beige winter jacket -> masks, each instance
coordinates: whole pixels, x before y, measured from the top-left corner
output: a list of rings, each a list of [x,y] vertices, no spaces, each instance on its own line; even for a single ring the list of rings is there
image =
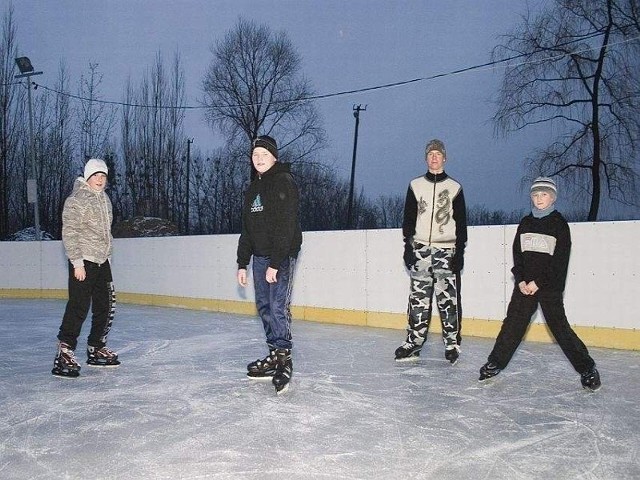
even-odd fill
[[[63,222],[62,231],[62,238],[66,254],[74,267],[82,267],[85,260],[100,264],[110,259],[112,252],[112,243],[111,226],[113,218],[111,201],[105,191],[97,192],[91,189],[83,177],[78,177],[75,182],[72,193],[65,201],[62,217]]]

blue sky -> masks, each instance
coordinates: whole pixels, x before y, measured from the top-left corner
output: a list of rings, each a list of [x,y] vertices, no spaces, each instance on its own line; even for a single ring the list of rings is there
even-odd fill
[[[46,72],[36,81],[53,87],[61,60],[65,62],[75,89],[80,74],[87,73],[89,63],[98,63],[100,72],[104,74],[103,99],[119,101],[128,75],[136,83],[152,64],[159,50],[167,61],[179,50],[186,74],[188,103],[196,106],[201,95],[201,81],[212,57],[210,48],[241,16],[286,31],[303,60],[303,71],[319,95],[432,76],[487,62],[500,36],[515,27],[528,8],[528,0],[416,0],[394,1],[372,0],[220,0],[101,0],[22,0],[14,2],[20,54],[30,57],[36,69]],[[547,128],[503,139],[495,138],[491,118],[495,110],[492,101],[501,80],[501,71],[486,69],[371,92],[335,97],[318,101],[330,145],[325,154],[346,180],[350,173],[354,130],[353,105],[368,105],[361,115],[357,154],[356,188],[363,187],[368,194],[404,195],[410,179],[425,172],[424,145],[435,136],[446,143],[449,159],[446,171],[463,183],[468,204],[509,211],[529,206],[527,195],[520,187],[524,159],[536,146],[548,143],[551,133]],[[205,123],[203,110],[189,110],[185,124],[186,134],[194,138],[194,146],[205,152],[220,142]]]

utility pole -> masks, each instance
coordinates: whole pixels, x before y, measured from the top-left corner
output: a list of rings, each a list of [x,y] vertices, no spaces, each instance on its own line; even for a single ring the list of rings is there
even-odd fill
[[[38,201],[37,180],[36,154],[33,121],[31,89],[31,76],[39,75],[43,73],[42,71],[34,72],[34,69],[28,57],[18,57],[15,61],[21,73],[15,76],[16,79],[22,78],[26,78],[26,84],[28,92],[28,112],[29,120],[30,142],[31,172],[31,178],[27,179],[27,201],[34,204],[34,221],[36,240],[40,242],[41,238]]]
[[[353,200],[356,159],[357,146],[359,123],[360,111],[366,111],[366,104],[363,108],[361,105],[354,106],[353,107],[353,115],[355,118],[355,124],[354,143],[353,150],[351,174],[350,181],[350,187],[348,201],[347,224],[347,229],[350,229],[352,226],[352,220]]]
[[[186,178],[186,218],[185,222],[186,224],[185,229],[185,233],[189,236],[190,229],[190,225],[189,221],[190,217],[190,165],[191,149],[191,145],[195,139],[192,138],[187,140]]]

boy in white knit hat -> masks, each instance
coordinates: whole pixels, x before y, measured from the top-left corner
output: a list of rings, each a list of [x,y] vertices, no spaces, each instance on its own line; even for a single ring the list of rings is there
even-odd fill
[[[88,339],[87,362],[90,366],[105,367],[119,366],[118,355],[106,347],[107,335],[111,327],[115,311],[115,295],[110,264],[112,249],[111,225],[113,220],[112,205],[105,191],[109,169],[102,159],[89,159],[85,166],[83,176],[76,179],[71,195],[65,201],[62,217],[62,239],[69,262],[69,297],[58,336],[59,343],[52,374],[58,376],[75,378],[79,376],[81,367],[74,354],[81,328],[87,317],[90,306],[92,311],[92,324]]]
[[[599,389],[601,385],[599,373],[586,347],[572,329],[565,314],[563,298],[571,247],[571,239],[569,225],[555,207],[557,196],[557,187],[553,179],[548,177],[537,177],[530,188],[532,212],[520,221],[513,244],[513,273],[515,285],[504,321],[488,361],[480,370],[479,381],[485,381],[499,374],[508,364],[526,332],[532,316],[540,305],[545,321],[560,347],[576,371],[580,374],[583,388],[593,391]]]

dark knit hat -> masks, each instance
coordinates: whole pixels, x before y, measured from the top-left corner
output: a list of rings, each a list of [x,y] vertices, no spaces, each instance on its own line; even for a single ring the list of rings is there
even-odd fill
[[[253,142],[252,146],[252,150],[258,147],[264,148],[270,152],[278,160],[278,149],[276,141],[272,137],[265,135],[256,138]]]
[[[444,143],[441,140],[437,139],[432,139],[427,143],[425,153],[427,154],[431,151],[435,150],[441,152],[444,157],[446,158],[446,151]]]
[[[530,190],[531,194],[538,191],[545,191],[551,194],[557,199],[557,187],[555,182],[552,178],[548,177],[541,177],[536,178],[533,183]]]

